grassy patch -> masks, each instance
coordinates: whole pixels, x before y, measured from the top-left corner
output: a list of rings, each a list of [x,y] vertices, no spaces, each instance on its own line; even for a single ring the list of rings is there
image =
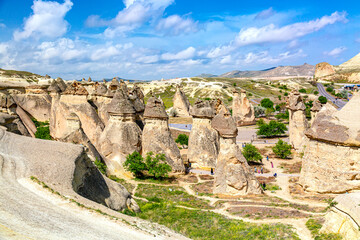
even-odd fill
[[[265,239],[299,239],[290,226],[282,224],[267,224],[259,225],[250,223],[246,223],[240,220],[235,220],[229,219],[224,216],[209,211],[191,210],[177,207],[173,204],[166,202],[146,202],[138,201],[140,207],[143,212],[136,214],[141,218],[164,225],[192,239]]]
[[[342,239],[342,238],[340,234],[330,233],[319,233],[320,229],[321,229],[322,225],[321,221],[318,219],[310,219],[306,222],[306,226],[310,231],[312,235],[315,240],[338,240]]]
[[[275,184],[267,184],[265,190],[273,191],[280,190],[282,189],[277,185]]]
[[[136,192],[135,196],[148,199],[146,200],[152,201],[155,196],[159,200],[156,202],[168,202],[175,205],[179,205],[187,207],[206,209],[214,208],[209,205],[209,201],[196,198],[196,197],[189,194],[181,187],[173,186],[159,186],[148,184],[139,184]]]

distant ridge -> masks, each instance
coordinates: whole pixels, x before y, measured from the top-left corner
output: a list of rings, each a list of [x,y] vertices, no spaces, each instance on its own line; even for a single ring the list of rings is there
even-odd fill
[[[217,75],[209,74],[205,73],[203,73],[201,74],[195,77],[207,78],[216,77],[217,77]]]
[[[241,71],[237,70],[225,73],[221,75],[218,76],[220,77],[235,78],[258,78],[279,77],[295,76],[308,77],[312,77],[314,74],[315,70],[315,66],[305,63],[305,64],[297,66],[280,66],[266,69],[257,71]]]

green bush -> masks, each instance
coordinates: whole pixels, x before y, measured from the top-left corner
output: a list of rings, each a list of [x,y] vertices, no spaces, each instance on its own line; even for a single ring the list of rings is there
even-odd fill
[[[172,170],[171,166],[167,164],[165,155],[163,154],[156,154],[155,157],[154,157],[152,152],[148,152],[145,161],[144,159],[141,155],[141,154],[135,151],[127,156],[126,160],[123,165],[124,165],[125,169],[131,172],[138,178],[143,178],[144,176],[144,172],[147,171],[149,175],[150,175],[156,179],[166,177],[168,177],[168,173]]]
[[[287,110],[286,109],[285,113],[279,113],[275,116],[278,120],[279,119],[289,120],[289,111]]]
[[[306,223],[306,227],[310,230],[312,237],[316,240],[341,240],[342,238],[340,234],[332,233],[319,233],[320,229],[321,229],[322,225],[319,220],[315,219],[309,219]]]
[[[327,98],[323,96],[319,96],[318,100],[319,100],[321,104],[326,104],[327,102]]]
[[[174,141],[177,143],[181,144],[182,146],[187,145],[188,145],[189,137],[185,134],[179,134],[176,140]]]
[[[306,93],[306,90],[303,88],[298,91],[301,93]]]
[[[330,93],[332,93],[334,90],[334,88],[330,86],[326,88],[326,91]]]
[[[316,95],[320,93],[318,91],[314,91],[315,96]]]
[[[168,172],[169,172],[173,169],[170,167],[171,166],[167,164],[165,155],[163,154],[157,154],[154,158],[152,152],[148,152],[146,158],[145,163],[149,174],[151,175],[156,179],[166,177],[168,177]]]
[[[233,99],[233,97],[228,97],[228,102],[231,102]]]
[[[276,105],[275,108],[276,111],[280,111],[281,109],[280,105]]]
[[[36,133],[35,132],[35,137],[40,139],[51,140],[50,132],[49,127],[49,126],[45,126],[47,127],[38,127]]]
[[[265,123],[264,119],[259,119],[256,123],[257,126],[260,126],[265,124]]]
[[[278,136],[284,134],[287,129],[286,125],[283,123],[272,120],[267,124],[265,123],[261,125],[258,125],[258,128],[257,135],[268,137]]]
[[[243,152],[242,152],[245,158],[248,162],[251,161],[260,161],[262,160],[262,156],[259,151],[254,145],[250,144],[245,144],[247,145],[243,148]]]
[[[282,96],[280,95],[278,95],[278,99],[281,100],[282,98]]]
[[[107,166],[101,161],[97,159],[96,159],[94,163],[99,170],[102,174],[106,175]]]
[[[265,98],[261,100],[260,105],[265,108],[273,108],[274,103],[268,98]]]
[[[288,96],[288,93],[286,92],[285,91],[284,96]]]
[[[276,145],[272,148],[274,154],[282,159],[284,159],[288,158],[291,154],[291,146],[292,145],[288,144],[280,139],[279,140]]]
[[[134,177],[143,177],[143,171],[147,170],[146,169],[146,165],[144,162],[144,160],[140,153],[139,153],[135,151],[131,154],[129,154],[126,158],[126,160],[123,165],[124,165],[125,169],[126,169],[131,172],[136,176]]]

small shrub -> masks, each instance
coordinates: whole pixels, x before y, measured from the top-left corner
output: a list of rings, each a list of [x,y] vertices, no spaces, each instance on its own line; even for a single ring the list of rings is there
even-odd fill
[[[177,143],[178,143],[183,146],[185,145],[188,146],[189,137],[185,134],[179,134],[176,140],[174,141]]]
[[[274,103],[268,98],[265,98],[261,100],[260,105],[265,108],[273,108]]]
[[[228,102],[231,102],[233,99],[233,97],[229,97],[228,100]]]
[[[285,113],[279,113],[275,116],[278,120],[279,119],[289,120],[289,111],[287,110],[286,109]]]
[[[236,87],[236,83],[233,83],[233,86]]]
[[[51,140],[50,132],[49,127],[49,126],[45,126],[47,127],[38,127],[36,133],[35,132],[35,137],[40,139]]]
[[[282,96],[280,95],[278,95],[278,99],[281,100],[282,98]]]
[[[96,159],[94,163],[99,170],[102,174],[106,175],[107,166],[101,161],[97,159]]]
[[[272,148],[274,154],[282,159],[284,159],[288,158],[291,154],[291,146],[292,145],[288,144],[280,139],[279,140],[276,145]]]
[[[320,93],[318,91],[314,91],[314,94],[317,95]]]
[[[276,111],[280,111],[281,109],[282,108],[278,105],[276,105],[275,108]],[[281,97],[281,96],[280,95],[280,97]]]
[[[253,96],[253,94],[252,93],[248,93],[248,96]]]
[[[319,100],[321,104],[326,104],[327,102],[327,98],[323,96],[319,96],[318,100]]]
[[[330,86],[326,88],[326,91],[330,93],[332,93],[334,91],[333,87]]]
[[[254,145],[250,144],[245,144],[247,145],[243,148],[243,152],[242,152],[245,158],[248,162],[251,161],[256,161],[258,162],[262,160],[262,156],[259,151]]]
[[[284,96],[288,96],[288,93],[286,92],[285,91]]]
[[[306,90],[303,88],[298,91],[301,93],[306,93]]]

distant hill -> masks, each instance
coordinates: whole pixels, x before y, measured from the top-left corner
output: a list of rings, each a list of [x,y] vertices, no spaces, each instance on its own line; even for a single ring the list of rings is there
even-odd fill
[[[314,77],[318,80],[328,80],[336,82],[354,82],[359,83],[360,81],[360,54],[358,54],[349,60],[337,66],[331,65],[329,63],[325,62],[319,63],[316,65],[316,69]]]
[[[312,77],[314,74],[315,70],[315,66],[305,63],[305,64],[297,66],[281,66],[267,69],[258,71],[239,71],[237,70],[225,73],[219,76],[220,77],[235,78],[261,78],[278,77],[297,76],[308,77]]]
[[[206,78],[217,77],[217,75],[210,74],[204,73],[201,74],[195,77]]]

